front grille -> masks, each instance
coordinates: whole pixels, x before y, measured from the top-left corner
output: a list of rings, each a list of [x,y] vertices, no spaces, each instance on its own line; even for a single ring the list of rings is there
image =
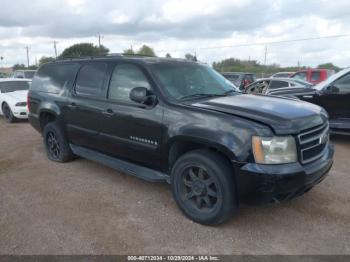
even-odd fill
[[[322,157],[325,152],[327,145],[329,141],[329,125],[328,121],[322,125],[309,129],[304,131],[298,135],[298,139],[300,146],[300,155],[302,164],[306,164],[316,160]]]

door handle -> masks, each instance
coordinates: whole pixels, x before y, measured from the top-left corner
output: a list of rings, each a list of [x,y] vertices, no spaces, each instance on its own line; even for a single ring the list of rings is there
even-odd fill
[[[72,103],[68,105],[68,108],[72,110],[75,110],[77,107],[78,106],[74,103]]]
[[[303,98],[310,99],[314,97],[311,95],[304,95]]]
[[[107,109],[106,111],[102,111],[102,114],[108,117],[114,116],[115,114],[113,110],[111,109]]]

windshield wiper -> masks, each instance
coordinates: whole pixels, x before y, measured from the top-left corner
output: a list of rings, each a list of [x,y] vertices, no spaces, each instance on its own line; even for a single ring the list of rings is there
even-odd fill
[[[193,94],[180,97],[180,100],[194,99],[199,98],[216,97],[222,97],[227,96],[226,92],[225,94],[218,94],[202,93],[195,93],[197,94]]]

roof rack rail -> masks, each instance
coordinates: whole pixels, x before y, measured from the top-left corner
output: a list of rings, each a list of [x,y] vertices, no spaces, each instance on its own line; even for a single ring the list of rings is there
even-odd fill
[[[76,60],[83,59],[90,59],[92,60],[98,58],[103,58],[120,57],[126,57],[130,56],[139,57],[157,57],[155,56],[139,54],[132,54],[114,53],[109,53],[109,54],[94,56],[77,56],[61,57],[56,59],[56,61],[73,60],[78,59]]]

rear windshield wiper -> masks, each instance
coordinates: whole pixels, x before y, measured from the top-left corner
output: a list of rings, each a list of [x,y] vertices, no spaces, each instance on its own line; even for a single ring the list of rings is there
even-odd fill
[[[193,99],[200,98],[219,97],[223,97],[228,95],[226,94],[218,94],[202,93],[196,93],[198,94],[193,94],[180,97],[179,99],[182,100]]]

